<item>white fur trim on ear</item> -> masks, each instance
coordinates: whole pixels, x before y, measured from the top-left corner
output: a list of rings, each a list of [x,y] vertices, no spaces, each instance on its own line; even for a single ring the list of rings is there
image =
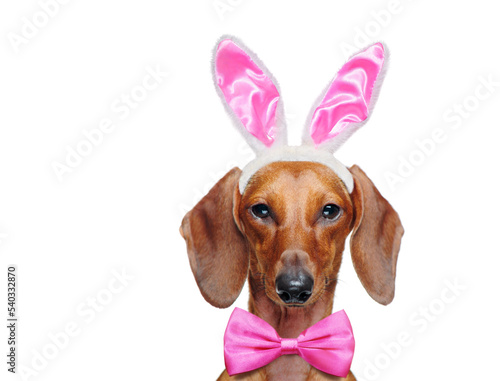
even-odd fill
[[[256,154],[269,149],[246,129],[238,117],[227,103],[225,99],[222,91],[217,84],[215,65],[218,47],[223,40],[230,40],[242,50],[259,68],[272,82],[280,95],[277,103],[276,112],[276,117],[274,129],[274,140],[273,147],[286,145],[288,140],[287,134],[285,114],[281,92],[278,81],[276,79],[256,54],[250,49],[237,37],[230,35],[222,35],[217,41],[212,51],[211,70],[212,78],[216,91],[222,102],[226,111],[230,117],[235,127],[239,131],[250,147]]]
[[[349,170],[329,152],[315,149],[314,147],[306,146],[283,146],[274,149],[270,149],[266,152],[262,152],[252,161],[245,166],[242,171],[239,182],[239,190],[242,195],[251,178],[257,171],[269,164],[280,161],[304,161],[320,163],[332,169],[336,175],[340,178],[350,194],[354,187],[354,180]]]
[[[378,99],[388,68],[390,61],[390,52],[385,44],[381,42],[377,43],[382,44],[384,51],[384,62],[375,82],[372,90],[371,99],[368,108],[368,115],[366,119],[359,123],[352,123],[350,128],[345,129],[333,139],[328,140],[320,144],[317,148],[334,153],[360,128],[366,124],[370,119]],[[313,141],[310,135],[310,124],[316,109],[332,84],[331,81],[323,90],[316,100],[307,117],[307,123],[303,131],[302,144],[307,145],[314,145]],[[359,53],[356,53],[351,56],[348,61]],[[365,47],[362,51],[367,49],[369,47]]]

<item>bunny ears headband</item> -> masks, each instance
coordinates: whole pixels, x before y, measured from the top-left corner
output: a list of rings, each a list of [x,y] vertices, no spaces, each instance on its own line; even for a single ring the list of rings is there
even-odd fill
[[[337,73],[320,102],[312,114],[310,125],[305,130],[301,146],[288,146],[281,99],[276,83],[263,64],[250,52],[244,50],[231,39],[224,39],[218,45],[215,52],[214,65],[215,80],[221,96],[225,101],[230,113],[235,116],[235,123],[256,154],[256,158],[243,169],[239,184],[240,193],[243,193],[252,176],[261,168],[275,161],[309,161],[321,163],[332,169],[344,183],[349,193],[353,190],[354,184],[352,176],[348,169],[332,155],[368,118],[377,81],[381,82],[381,73],[384,63],[384,46],[378,42],[350,58]]]

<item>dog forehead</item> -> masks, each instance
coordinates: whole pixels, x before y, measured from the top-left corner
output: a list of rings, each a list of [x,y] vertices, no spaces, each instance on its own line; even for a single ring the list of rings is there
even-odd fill
[[[284,199],[290,197],[299,195],[306,196],[335,194],[340,196],[349,197],[346,187],[334,171],[325,165],[319,163],[304,161],[279,161],[268,164],[255,173],[250,180],[245,190],[243,197],[252,195],[258,197],[268,197],[274,194]]]

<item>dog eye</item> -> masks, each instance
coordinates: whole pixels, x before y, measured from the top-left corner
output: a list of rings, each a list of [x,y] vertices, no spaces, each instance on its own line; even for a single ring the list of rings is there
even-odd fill
[[[258,204],[253,206],[252,206],[251,210],[254,215],[259,218],[265,218],[269,217],[270,213],[270,210],[268,206],[264,204]]]
[[[340,208],[340,207],[334,204],[329,204],[323,207],[322,216],[325,218],[329,219],[333,219],[337,218],[340,214],[341,209]]]

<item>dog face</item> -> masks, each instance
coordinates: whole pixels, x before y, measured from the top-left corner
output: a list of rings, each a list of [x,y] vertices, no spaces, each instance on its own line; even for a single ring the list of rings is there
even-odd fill
[[[310,305],[333,296],[346,238],[351,231],[350,249],[355,269],[365,289],[378,303],[387,304],[393,299],[397,256],[403,231],[398,215],[358,166],[347,168],[332,155],[367,119],[373,95],[377,90],[385,60],[384,46],[378,42],[350,58],[338,72],[312,114],[310,122],[304,131],[303,144],[297,147],[288,147],[280,94],[269,72],[244,49],[230,39],[222,39],[215,49],[213,70],[218,91],[244,137],[257,154],[256,159],[248,164],[243,174],[237,167],[232,170],[183,218],[181,233],[186,241],[190,264],[201,293],[208,302],[218,307],[229,307],[238,296],[249,274],[252,297],[264,291],[266,298],[284,308]]]
[[[240,229],[248,240],[251,255],[250,262],[250,272],[256,276],[263,287],[267,296],[276,303],[292,307],[315,303],[333,284],[339,268],[345,240],[351,229],[354,213],[353,204],[345,187],[332,170],[323,165],[310,162],[275,162],[257,172],[241,197],[235,218]]]
[[[327,292],[332,294],[346,238],[351,231],[351,254],[356,271],[367,292],[379,303],[388,304],[393,299],[397,257],[403,230],[398,215],[360,168],[356,166],[349,168],[354,180],[354,190],[349,194],[342,182],[332,170],[321,164],[310,162],[274,162],[260,169],[252,178],[241,196],[237,186],[241,171],[235,167],[183,218],[181,233],[186,241],[191,268],[202,294],[208,302],[217,307],[229,307],[238,296],[250,270],[250,277],[259,282],[267,297],[277,304],[292,307],[313,304]]]

